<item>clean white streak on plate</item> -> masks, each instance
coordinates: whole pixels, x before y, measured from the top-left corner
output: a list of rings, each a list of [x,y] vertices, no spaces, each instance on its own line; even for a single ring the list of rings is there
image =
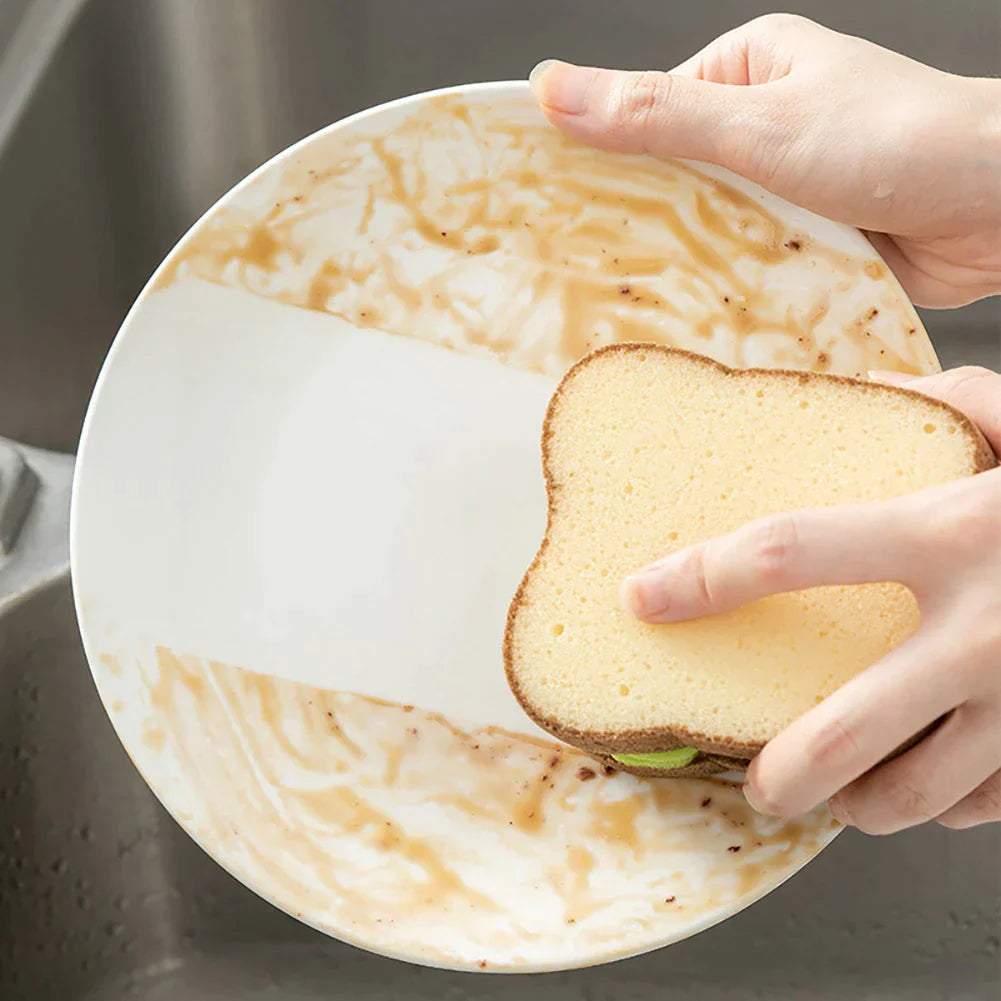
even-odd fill
[[[89,432],[88,461],[79,486],[79,541],[77,585],[85,608],[90,594],[115,613],[116,627],[132,636],[321,687],[355,692],[440,712],[462,726],[495,725],[526,733],[537,732],[509,694],[502,667],[501,644],[507,605],[544,532],[546,515],[538,437],[553,380],[419,342],[202,283],[186,282],[149,298],[120,346],[115,379],[106,383]]]

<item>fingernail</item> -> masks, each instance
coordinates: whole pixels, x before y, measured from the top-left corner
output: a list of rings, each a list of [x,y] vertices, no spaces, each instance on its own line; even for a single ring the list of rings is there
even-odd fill
[[[541,83],[543,78],[550,68],[557,65],[557,61],[553,59],[545,59],[537,64],[530,72],[528,80],[531,88],[536,97],[540,99],[541,93]]]
[[[745,798],[751,807],[758,813],[763,816],[784,816],[781,810],[769,805],[766,799],[760,795],[754,784],[745,778],[743,789],[743,793]]]
[[[764,816],[779,816],[779,811],[769,806],[767,798],[762,796],[757,786],[756,774],[759,767],[759,757],[754,757],[748,767],[745,774],[745,780],[742,787],[743,795],[751,807],[758,813]]]
[[[901,386],[913,381],[918,377],[909,374],[886,370],[869,370],[867,374],[870,380],[891,385]]]
[[[746,778],[742,788],[743,794],[749,805],[757,812],[763,815],[768,815],[756,798],[754,789],[751,783]]]
[[[828,800],[828,808],[835,820],[844,825],[848,825],[850,820],[838,793]]]
[[[663,576],[652,568],[638,572],[624,579],[620,585],[619,596],[622,607],[636,617],[645,619],[665,612],[669,604],[669,598],[663,585]]]
[[[540,62],[532,71],[529,77],[530,87],[537,100],[546,108],[568,115],[581,115],[586,111],[591,84],[596,74],[596,70],[577,66],[552,59]]]

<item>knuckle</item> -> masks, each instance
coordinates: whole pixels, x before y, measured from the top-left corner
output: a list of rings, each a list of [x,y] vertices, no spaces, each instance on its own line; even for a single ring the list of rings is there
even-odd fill
[[[705,548],[700,545],[691,550],[686,560],[685,572],[692,585],[692,602],[696,612],[707,612],[713,607],[714,599],[713,591],[710,585]]]
[[[743,116],[738,127],[727,129],[720,138],[721,148],[729,155],[740,155],[741,161],[757,182],[769,188],[779,186],[795,174],[796,163],[804,149],[808,149],[811,124],[792,95],[780,91],[763,94],[754,90],[744,101]]]
[[[919,823],[932,819],[937,811],[933,810],[929,799],[926,794],[906,776],[895,776],[884,783],[882,790],[882,795],[889,814],[898,821],[903,821],[908,824]]]
[[[937,819],[940,825],[955,830],[961,830],[981,824],[1001,820],[1001,773],[996,773],[992,778],[983,783],[943,816]]]
[[[757,33],[768,36],[779,35],[786,32],[807,27],[816,27],[815,23],[805,16],[784,12],[774,12],[759,16],[748,23],[748,28]]]
[[[610,117],[623,133],[645,133],[662,125],[666,110],[669,105],[670,77],[652,70],[625,75],[613,95]]]
[[[842,823],[868,835],[878,836],[890,833],[891,829],[879,820],[878,816],[871,808],[867,808],[867,798],[859,786],[853,784],[843,789],[829,801],[829,807]]]
[[[973,813],[982,820],[994,820],[1001,819],[1001,777],[995,776],[993,780],[986,781],[969,795],[970,805]]]
[[[810,766],[814,766],[825,770],[830,769],[839,770],[854,763],[859,758],[860,748],[854,726],[845,720],[835,717],[823,725],[809,741],[806,751],[806,756]]]
[[[798,530],[795,517],[791,514],[784,514],[764,519],[753,527],[751,541],[753,553],[752,562],[755,576],[761,581],[767,584],[779,583],[787,574],[798,544]]]

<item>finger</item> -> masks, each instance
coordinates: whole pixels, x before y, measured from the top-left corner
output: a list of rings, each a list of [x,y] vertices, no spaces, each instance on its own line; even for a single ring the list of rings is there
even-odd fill
[[[866,231],[866,236],[875,247],[914,303],[919,306],[936,309],[955,308],[995,294],[997,285],[996,277],[988,272],[981,275],[969,267],[955,264],[939,256],[903,248],[893,237],[879,232]]]
[[[954,829],[964,829],[984,823],[1001,821],[1001,768],[950,809],[937,818],[939,824]]]
[[[947,812],[1001,767],[1001,717],[995,705],[982,703],[967,703],[953,711],[942,725],[914,747],[899,757],[868,772],[835,795],[829,804],[836,819],[874,835],[889,834],[933,819]]]
[[[767,96],[761,88],[735,87],[686,76],[652,71],[630,72],[581,67],[558,61],[547,61],[534,68],[529,83],[547,118],[564,133],[592,145],[618,152],[680,157],[719,163],[741,172],[751,167],[751,152],[760,146],[757,139],[765,129],[775,129],[764,111]]]
[[[869,668],[861,672],[771,740],[748,767],[744,791],[751,805],[761,813],[792,817],[804,813],[844,788],[955,706],[964,697],[958,692],[957,673],[967,668],[955,643],[923,629]]]
[[[805,18],[788,14],[770,14],[753,20],[720,36],[670,73],[614,71],[583,67],[550,60],[538,65],[529,77],[534,93],[552,124],[583,141],[617,151],[692,158],[721,164],[760,182],[774,179],[774,153],[788,149],[810,120],[801,100],[787,100],[774,85],[791,73],[795,59],[813,63],[817,52],[826,52],[838,35]]]
[[[721,613],[767,595],[818,586],[888,581],[915,584],[928,568],[928,554],[915,545],[922,525],[916,524],[917,494],[883,502],[789,512],[759,519],[734,532],[679,550],[623,580],[619,597],[624,608],[648,622],[667,623]]]
[[[807,49],[821,45],[820,36],[834,33],[803,17],[786,14],[768,14],[750,21],[719,36],[698,52],[671,70],[673,75],[684,75],[717,83],[740,86],[756,85],[773,81],[789,74],[796,54],[805,55]]]
[[[901,373],[876,371],[868,373],[873,380],[919,392],[953,406],[968,416],[982,431],[995,453],[1001,453],[1001,374],[982,367],[972,366],[963,366],[928,376],[918,377]]]

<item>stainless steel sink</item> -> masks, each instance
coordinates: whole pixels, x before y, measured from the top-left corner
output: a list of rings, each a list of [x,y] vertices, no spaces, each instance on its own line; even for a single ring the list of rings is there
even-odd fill
[[[785,887],[712,932],[653,955],[590,971],[514,980],[417,970],[332,942],[276,911],[222,872],[161,810],[122,750],[98,702],[78,639],[56,522],[45,568],[50,583],[0,613],[0,999],[54,999],[503,998],[516,993],[562,999],[913,998],[988,1001],[1001,993],[1001,826],[954,834],[931,826],[887,839],[847,834]],[[0,435],[71,453],[94,377],[120,320],[148,273],[192,220],[246,171],[296,138],[355,109],[409,92],[453,82],[523,76],[536,59],[552,55],[629,65],[670,65],[715,33],[759,11],[756,3],[670,4],[662,0],[469,2],[257,0],[2,0],[0,21]],[[827,19],[959,72],[1001,72],[1001,35],[996,0],[949,4],[875,4],[844,2]],[[945,364],[973,362],[1001,368],[1001,320],[997,300],[927,319]],[[65,464],[41,453],[49,518],[65,517]],[[24,531],[42,534],[42,512],[34,510]],[[793,5],[822,19],[825,2]],[[0,559],[0,593],[11,568]]]

